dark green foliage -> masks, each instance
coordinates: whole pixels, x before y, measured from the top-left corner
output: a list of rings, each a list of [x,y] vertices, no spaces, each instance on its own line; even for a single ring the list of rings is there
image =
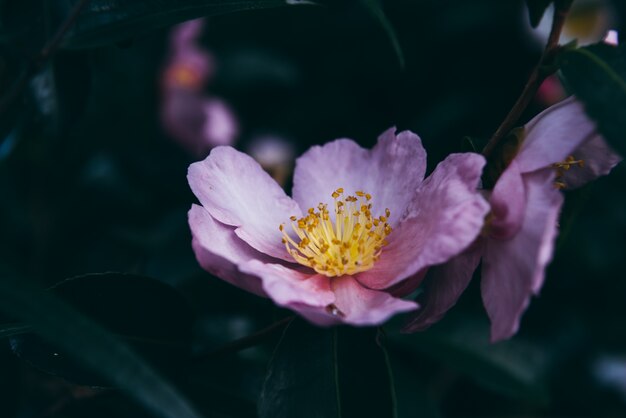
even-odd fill
[[[74,308],[123,340],[145,359],[167,374],[182,373],[187,369],[191,351],[192,326],[194,317],[188,305],[174,289],[156,280],[134,275],[113,273],[82,276],[70,279],[55,285],[51,291]],[[110,382],[101,378],[97,369],[95,374],[80,367],[71,355],[52,345],[48,345],[35,334],[22,334],[11,338],[11,345],[18,356],[37,367],[43,370],[80,384],[92,386],[107,386]]]
[[[343,327],[331,329],[320,329],[312,326],[299,319],[289,325],[277,347],[269,366],[267,375],[259,402],[259,415],[263,418],[275,417],[277,418],[299,416],[304,418],[315,417],[351,417],[374,416],[382,418],[391,418],[396,417],[395,395],[386,355],[382,346],[382,338],[375,329],[355,329]]]
[[[460,317],[452,315],[437,326],[427,332],[394,337],[394,343],[414,352],[426,355],[467,376],[489,389],[506,395],[545,405],[549,399],[546,377],[549,363],[549,353],[544,349],[519,338],[494,344],[489,343],[489,323],[470,317]]]
[[[155,29],[198,17],[211,16],[240,11],[261,9],[300,4],[314,4],[313,0],[161,0],[155,1],[133,0],[89,0],[87,5],[64,40],[63,45],[69,48],[84,48],[104,45],[127,40]],[[61,16],[80,0],[67,0],[57,2],[57,14]]]
[[[84,316],[57,297],[39,290],[27,282],[6,274],[0,281],[0,306],[3,312],[32,325],[37,333],[71,357],[72,361],[96,373],[112,385],[120,388],[162,418],[196,418],[200,417],[186,400],[150,366],[124,343],[90,319]]]
[[[392,45],[398,60],[400,67],[404,69],[405,63],[404,54],[399,40],[393,26],[385,14],[381,1],[382,0],[361,0],[365,7],[369,10],[373,17],[378,20],[385,31]]]
[[[567,50],[561,58],[561,68],[567,85],[571,90],[584,104],[587,112],[597,123],[600,131],[613,147],[623,155],[626,155],[626,47],[623,43],[618,47],[601,43],[585,47]]]

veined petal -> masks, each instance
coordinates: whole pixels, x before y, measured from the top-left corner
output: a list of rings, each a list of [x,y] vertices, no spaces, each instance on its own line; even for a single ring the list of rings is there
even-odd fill
[[[525,139],[515,160],[519,166],[520,172],[525,173],[548,167],[555,163],[563,161],[585,142],[597,135],[595,123],[587,116],[581,103],[572,96],[571,97],[545,110],[530,121],[525,127]]]
[[[491,341],[497,341],[511,337],[518,329],[520,317],[527,306],[531,295],[537,294],[543,283],[546,267],[552,257],[554,242],[557,235],[557,220],[564,197],[554,186],[554,174],[552,169],[545,169],[524,175],[524,183],[526,187],[527,202],[524,220],[521,228],[515,236],[507,240],[488,239],[486,244],[483,258],[481,286],[483,301],[492,325],[491,330]]]
[[[204,207],[214,219],[224,224],[236,227],[235,233],[248,244],[262,253],[291,262],[293,258],[289,255],[281,241],[282,237],[278,227],[292,216],[301,216],[301,212],[296,202],[287,196],[279,185],[250,157],[230,147],[222,146],[213,149],[205,160],[189,165],[188,180],[192,190]]]
[[[443,263],[465,250],[476,238],[482,229],[489,206],[476,189],[486,160],[478,154],[467,153],[449,155],[422,184],[412,205],[411,215],[399,225],[389,236],[389,245],[384,247],[379,259],[372,269],[356,275],[357,280],[368,288],[377,289],[388,288],[422,270],[427,267]]]
[[[259,259],[269,263],[270,258],[255,250],[235,235],[234,228],[220,223],[212,218],[210,214],[202,206],[193,205],[188,214],[188,219],[193,238],[192,245],[194,252],[199,263],[204,269],[230,283],[236,286],[261,296],[266,296],[261,285],[261,280],[257,277],[243,274],[237,269],[236,265],[255,259]]]
[[[479,239],[464,252],[442,265],[432,268],[431,275],[427,280],[423,297],[418,299],[422,308],[411,315],[404,328],[403,332],[413,332],[425,330],[442,318],[449,309],[453,307],[470,282],[473,274],[479,264],[484,244],[483,239]]]
[[[369,325],[378,325],[385,322],[392,316],[398,313],[407,312],[418,308],[417,303],[396,298],[385,292],[366,289],[351,276],[343,276],[332,280],[331,285],[336,297],[335,305],[339,311],[337,315],[341,316],[342,322],[360,326]]]
[[[426,153],[418,136],[411,132],[404,131],[396,135],[394,127],[380,135],[377,145],[371,150],[364,149],[350,139],[339,139],[321,146],[314,146],[296,161],[294,177],[293,197],[303,209],[316,206],[320,203],[332,204],[331,192],[341,187],[348,194],[352,194],[356,191],[364,191],[372,195],[372,213],[384,213],[385,208],[390,208],[389,224],[393,226],[398,223],[414,196],[417,186],[422,182],[426,167]]]

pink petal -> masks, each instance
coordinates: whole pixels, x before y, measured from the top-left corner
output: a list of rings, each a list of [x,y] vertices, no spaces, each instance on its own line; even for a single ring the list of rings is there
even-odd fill
[[[238,131],[238,125],[235,117],[231,109],[226,103],[221,100],[213,98],[209,100],[204,101],[202,109],[206,117],[202,132],[202,138],[205,146],[212,147],[220,145],[232,145],[235,141]]]
[[[393,230],[388,239],[389,245],[383,248],[382,254],[373,268],[356,276],[359,282],[372,289],[382,289],[390,287],[424,269],[429,266],[443,263],[465,250],[475,239],[481,231],[489,206],[476,190],[485,161],[483,157],[477,154],[468,153],[449,155],[422,184],[412,205],[411,215]]]
[[[289,308],[303,314],[308,318],[314,317],[319,320],[314,322],[320,325],[328,325],[334,322],[331,318],[325,318],[331,314],[323,314],[329,306],[335,302],[335,295],[331,289],[330,278],[317,274],[305,273],[283,265],[277,264],[264,263],[258,260],[252,260],[239,266],[242,272],[261,278],[265,292],[277,305]],[[318,312],[322,315],[312,315],[313,312]]]
[[[203,207],[193,204],[188,214],[188,219],[193,238],[192,245],[194,252],[199,263],[204,269],[215,275],[236,286],[261,296],[265,296],[259,278],[240,273],[236,265],[255,259],[260,259],[267,262],[271,259],[252,248],[235,235],[234,228],[215,221]]]
[[[521,315],[528,305],[531,294],[537,294],[543,283],[545,269],[552,257],[554,243],[557,233],[557,220],[563,200],[562,194],[554,187],[554,174],[552,169],[546,169],[524,175],[524,183],[526,187],[527,205],[523,225],[516,235],[508,240],[489,239],[486,244],[483,260],[481,285],[483,301],[492,324],[491,331],[492,342],[508,338],[516,333]]]
[[[288,221],[291,215],[301,216],[301,212],[297,204],[285,194],[282,188],[250,157],[230,147],[216,147],[205,160],[191,164],[188,173],[188,180],[192,190],[207,211],[219,222],[236,227],[235,232],[239,237],[255,249],[268,255],[288,261],[293,261],[281,241],[283,235],[279,230],[279,225]]]
[[[526,137],[515,160],[519,166],[520,172],[525,173],[537,170],[565,160],[570,155],[584,142],[591,139],[596,131],[595,123],[587,116],[581,103],[580,104],[573,96],[545,110],[530,121],[525,127]]]
[[[483,240],[479,239],[468,249],[463,253],[455,257],[443,265],[434,267],[423,294],[423,299],[420,300],[421,309],[411,315],[409,320],[403,329],[404,332],[413,332],[425,330],[442,318],[449,309],[453,307],[470,282],[471,278],[479,263],[483,250]]]
[[[618,46],[619,42],[619,36],[617,31],[615,30],[609,30],[603,39],[603,42],[610,45],[617,46]]]
[[[426,154],[418,136],[407,130],[395,135],[395,128],[391,128],[381,135],[376,146],[371,150],[364,149],[350,139],[340,139],[321,146],[314,146],[297,160],[294,176],[293,196],[303,209],[316,206],[320,203],[332,203],[331,193],[342,186],[348,195],[360,190],[372,194],[373,214],[383,214],[386,207],[391,210],[390,224],[395,225],[403,215],[414,196],[417,187],[423,179],[426,166]]]
[[[600,135],[596,134],[592,138],[581,145],[572,155],[575,160],[582,160],[584,163],[583,167],[574,166],[564,172],[562,180],[568,189],[580,187],[600,176],[606,175],[623,159],[618,155],[612,149]]]
[[[523,180],[517,162],[513,160],[497,181],[490,198],[491,210],[492,217],[488,228],[490,237],[501,239],[506,239],[512,237],[521,227],[523,221],[526,208],[526,195]]]
[[[336,296],[336,300],[335,305],[339,311],[338,315],[341,316],[342,321],[354,325],[378,325],[383,323],[396,314],[413,310],[419,306],[414,302],[402,300],[394,297],[383,291],[376,291],[364,288],[352,276],[343,276],[332,280],[331,284]]]
[[[180,48],[196,41],[203,31],[205,24],[205,18],[199,18],[184,22],[174,26],[171,35],[171,48]]]

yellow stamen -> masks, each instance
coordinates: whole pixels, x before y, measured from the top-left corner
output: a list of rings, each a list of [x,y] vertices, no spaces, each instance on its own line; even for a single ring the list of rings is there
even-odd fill
[[[570,155],[563,161],[552,164],[552,166],[556,172],[556,176],[555,180],[554,185],[557,189],[564,189],[568,186],[564,181],[565,172],[569,170],[573,167],[583,168],[585,164],[584,160],[580,159],[576,160],[574,156]]]
[[[385,214],[374,218],[371,213],[371,195],[362,191],[356,191],[354,196],[348,196],[340,200],[339,199],[344,192],[344,188],[338,188],[330,194],[334,200],[334,221],[329,215],[328,205],[320,203],[317,207],[308,209],[306,216],[299,219],[294,216],[290,217],[293,230],[299,240],[295,240],[287,234],[282,224],[278,227],[283,235],[282,242],[295,261],[329,277],[354,274],[371,269],[387,242],[385,238],[393,231],[387,220],[391,214],[390,209],[385,209]]]

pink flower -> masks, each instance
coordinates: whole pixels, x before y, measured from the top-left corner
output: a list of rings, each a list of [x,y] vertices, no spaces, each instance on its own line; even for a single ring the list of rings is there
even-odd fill
[[[202,205],[192,205],[189,216],[195,254],[202,267],[217,276],[248,291],[271,298],[278,305],[292,309],[318,325],[345,323],[356,325],[370,325],[382,323],[394,314],[415,309],[418,304],[398,298],[417,288],[427,267],[445,262],[465,249],[480,233],[488,206],[476,189],[485,160],[478,154],[450,154],[425,181],[426,155],[418,136],[408,131],[396,135],[393,128],[382,134],[373,150],[363,149],[351,140],[343,139],[312,148],[296,161],[292,199],[252,158],[229,147],[216,147],[205,160],[190,165],[188,176],[190,186]]]
[[[587,117],[581,104],[572,97],[540,113],[524,127],[524,140],[519,149],[499,178],[490,194],[491,211],[482,235],[466,252],[434,270],[430,284],[425,293],[426,299],[423,309],[410,320],[405,329],[410,332],[424,329],[440,319],[455,302],[468,284],[482,257],[482,274],[481,289],[483,301],[491,323],[491,337],[493,341],[509,338],[517,332],[520,318],[527,306],[531,295],[537,295],[543,284],[546,266],[551,260],[558,227],[558,218],[563,199],[560,189],[578,187],[599,176],[607,174],[621,159],[609,147],[597,131],[594,123]]]
[[[205,97],[204,90],[208,82],[212,78],[215,67],[214,58],[209,52],[201,48],[196,42],[204,27],[204,19],[196,19],[176,26],[171,34],[170,57],[163,74],[162,85],[162,100],[161,117],[165,130],[193,155],[204,158],[213,146],[233,144],[238,133],[238,124],[230,107],[221,99]]]

